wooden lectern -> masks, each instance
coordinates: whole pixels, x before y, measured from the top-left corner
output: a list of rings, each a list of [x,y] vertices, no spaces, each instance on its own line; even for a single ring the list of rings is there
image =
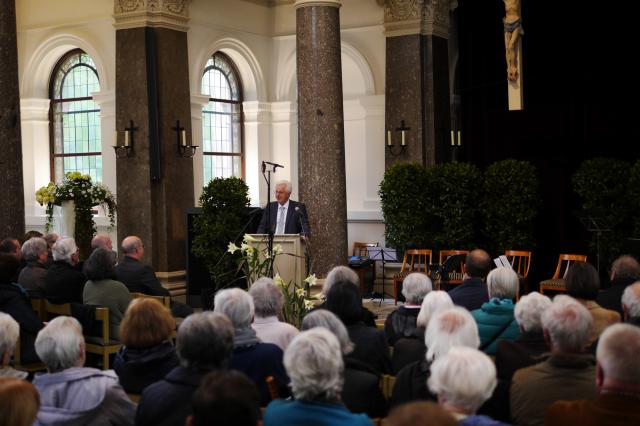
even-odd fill
[[[306,268],[305,269],[304,243],[299,234],[282,234],[273,236],[273,244],[274,248],[279,245],[282,249],[280,253],[275,256],[274,265],[274,276],[278,273],[285,283],[294,282],[300,284],[304,281]],[[262,253],[267,253],[268,234],[252,234],[251,236],[259,241],[251,244]]]

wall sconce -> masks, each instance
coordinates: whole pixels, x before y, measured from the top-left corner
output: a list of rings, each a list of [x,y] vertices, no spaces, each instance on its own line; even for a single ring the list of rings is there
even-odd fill
[[[131,157],[133,154],[134,139],[134,135],[138,128],[134,126],[133,120],[130,120],[130,127],[125,127],[124,134],[124,141],[123,145],[118,145],[118,132],[119,131],[115,130],[114,135],[114,143],[113,147],[116,155],[119,158]]]
[[[411,128],[406,126],[404,120],[401,120],[401,126],[394,129],[401,132],[401,142],[400,147],[398,151],[394,151],[394,145],[392,141],[392,134],[391,130],[387,130],[387,147],[392,155],[397,156],[403,153],[407,147],[406,142],[406,131],[411,130]]]
[[[190,158],[194,156],[198,145],[187,144],[186,132],[185,128],[180,126],[180,120],[176,120],[176,127],[172,128],[176,131],[178,149],[181,156],[185,158]]]

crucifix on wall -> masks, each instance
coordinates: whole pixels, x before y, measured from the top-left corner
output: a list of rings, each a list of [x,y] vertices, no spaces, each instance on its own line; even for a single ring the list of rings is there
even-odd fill
[[[507,68],[508,98],[509,110],[523,110],[522,76],[522,51],[521,36],[524,35],[521,18],[520,0],[503,0],[505,7],[505,16],[503,20],[505,49]]]

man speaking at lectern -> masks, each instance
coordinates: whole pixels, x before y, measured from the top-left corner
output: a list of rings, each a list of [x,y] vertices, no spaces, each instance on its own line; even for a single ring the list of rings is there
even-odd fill
[[[278,181],[275,186],[275,193],[276,201],[270,203],[264,210],[260,224],[257,233],[267,233],[269,229],[273,230],[275,235],[286,234],[300,234],[306,237],[310,234],[310,229],[305,207],[303,203],[290,200],[291,191],[292,191],[291,183],[287,181]]]

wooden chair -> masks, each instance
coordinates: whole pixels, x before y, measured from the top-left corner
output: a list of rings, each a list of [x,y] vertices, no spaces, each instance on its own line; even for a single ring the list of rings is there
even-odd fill
[[[587,256],[579,254],[560,254],[555,272],[551,279],[545,280],[540,283],[540,293],[544,294],[545,289],[547,291],[566,292],[566,287],[564,279],[571,264],[577,262],[587,262]]]
[[[354,242],[352,254],[354,256],[368,256],[368,248],[371,247],[377,247],[379,246],[379,242]]]
[[[532,252],[530,251],[510,250],[506,250],[504,254],[506,256],[515,272],[522,277],[526,279],[528,276],[531,264],[531,260]]]
[[[166,307],[170,309],[171,309],[171,297],[169,296],[161,296],[149,295],[142,293],[136,292],[132,292],[134,293],[130,293],[133,299],[138,298],[144,298],[155,299]]]
[[[30,300],[33,311],[35,312],[38,318],[42,321],[46,321],[45,304],[46,299],[40,298],[31,298]]]
[[[105,307],[96,307],[95,314],[95,320],[101,323],[101,336],[91,336],[85,335],[86,352],[102,355],[103,359],[102,370],[109,370],[109,356],[118,352],[122,345],[119,341],[110,338],[109,329],[109,310]]]
[[[21,342],[19,336],[14,350],[13,357],[13,366],[16,370],[25,371],[30,373],[42,371],[46,371],[46,367],[44,363],[40,362],[26,363],[22,363],[21,356]]]
[[[279,398],[279,392],[278,387],[273,376],[269,374],[265,379],[270,396],[272,400],[280,399]]]
[[[457,285],[462,283],[465,270],[465,264],[462,260],[458,265],[454,265],[454,268],[448,272],[446,284],[449,285]],[[439,259],[438,264],[441,265],[445,262],[447,258],[451,256],[464,255],[466,256],[469,252],[469,250],[460,250],[453,249],[449,250],[439,250]],[[439,290],[442,283],[441,276],[440,279],[436,286]]]
[[[398,288],[402,283],[405,277],[411,273],[416,272],[421,272],[428,275],[429,273],[429,266],[432,262],[432,249],[406,249],[404,255],[401,271],[393,276],[393,287],[395,304],[397,305],[398,297]]]
[[[393,387],[395,383],[396,378],[397,377],[385,374],[381,375],[379,385],[383,395],[389,401],[391,398]]]

